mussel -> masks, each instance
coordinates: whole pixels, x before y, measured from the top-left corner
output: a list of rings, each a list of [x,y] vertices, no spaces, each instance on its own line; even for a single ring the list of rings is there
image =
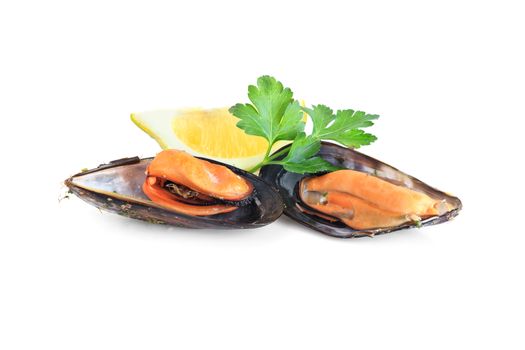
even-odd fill
[[[65,183],[69,190],[85,201],[101,209],[129,217],[159,224],[171,224],[179,227],[194,228],[238,229],[261,227],[274,221],[283,213],[283,204],[279,194],[259,177],[232,166],[208,159],[193,157],[183,152],[170,150],[161,152],[156,159],[150,158],[141,159],[137,157],[120,159],[74,175],[67,179]]]
[[[268,165],[262,168],[260,176],[274,186],[279,192],[285,204],[284,214],[298,222],[322,233],[341,238],[348,238],[377,235],[408,228],[437,224],[447,221],[456,216],[461,209],[462,205],[459,199],[436,189],[411,176],[404,173],[382,162],[351,149],[327,142],[323,142],[318,155],[341,169],[330,173],[308,174],[300,174],[288,172],[280,165]]]

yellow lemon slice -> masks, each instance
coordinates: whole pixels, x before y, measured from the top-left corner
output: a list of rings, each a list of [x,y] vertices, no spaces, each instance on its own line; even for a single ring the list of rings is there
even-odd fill
[[[172,110],[162,110],[131,114],[131,119],[136,125],[156,140],[163,149],[174,149],[183,150],[193,155],[212,159],[235,166],[242,169],[248,170],[263,160],[268,144],[263,137],[249,135],[235,126],[239,119],[232,115],[226,108],[214,109],[196,109]],[[272,147],[272,152],[285,145],[290,142],[278,142]]]

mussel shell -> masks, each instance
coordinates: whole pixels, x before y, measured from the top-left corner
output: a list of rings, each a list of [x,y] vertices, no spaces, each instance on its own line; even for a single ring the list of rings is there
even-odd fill
[[[204,160],[228,167],[232,171],[250,181],[254,186],[253,199],[247,204],[232,212],[209,216],[192,216],[172,211],[154,203],[146,197],[142,190],[142,185],[146,177],[145,173],[148,165],[153,158],[140,159],[135,157],[113,161],[90,170],[72,176],[64,182],[73,193],[88,203],[101,209],[125,216],[158,224],[168,224],[180,227],[191,228],[240,229],[257,228],[268,224],[276,220],[283,212],[283,204],[279,194],[260,178],[252,174],[232,166],[208,159]]]
[[[279,165],[268,165],[263,167],[260,172],[261,177],[277,189],[281,196],[285,205],[284,213],[294,220],[308,227],[327,235],[342,238],[349,238],[378,235],[408,228],[432,225],[447,221],[456,216],[461,209],[462,205],[459,198],[449,195],[432,187],[413,177],[400,171],[395,168],[380,161],[351,149],[327,142],[323,142],[318,155],[334,165],[344,168],[360,171],[377,176],[393,183],[425,193],[433,198],[444,199],[453,206],[452,210],[440,216],[431,217],[422,221],[417,225],[413,223],[409,223],[394,227],[366,230],[356,230],[349,227],[340,222],[331,222],[314,215],[305,213],[299,209],[298,205],[308,208],[300,199],[298,193],[298,184],[305,177],[313,176],[313,174],[300,174],[289,172]]]

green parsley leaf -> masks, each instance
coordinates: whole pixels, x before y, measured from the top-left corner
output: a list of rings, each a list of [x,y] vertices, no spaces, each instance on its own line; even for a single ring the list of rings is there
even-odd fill
[[[377,140],[377,137],[373,135],[358,129],[354,129],[343,133],[339,135],[338,139],[336,141],[341,143],[348,147],[357,148],[364,145],[368,145],[372,143]]]
[[[301,174],[308,173],[313,173],[331,171],[339,170],[340,168],[334,166],[329,163],[321,157],[312,157],[312,158],[304,160],[299,163],[284,163],[283,166],[287,171]]]
[[[327,126],[331,122],[335,119],[335,115],[333,115],[333,110],[328,107],[324,105],[317,105],[310,109],[305,107],[301,108],[311,117],[313,124],[313,134],[316,135],[323,131]]]
[[[319,152],[321,145],[320,140],[312,136],[307,136],[304,132],[300,132],[294,140],[289,151],[287,156],[283,160],[283,162],[300,162],[311,157],[315,155]]]
[[[303,108],[303,110],[309,114],[312,120],[314,127],[312,134],[320,139],[332,140],[340,143],[348,147],[358,148],[363,145],[367,145],[375,141],[376,137],[359,129],[374,125],[372,121],[380,117],[378,115],[368,114],[362,111],[355,111],[350,109],[337,111],[335,116],[331,109],[323,105],[316,105],[313,109]]]
[[[280,164],[288,171],[300,173],[313,173],[340,169],[317,155],[321,146],[321,140],[332,140],[349,147],[358,148],[376,141],[376,137],[361,130],[372,125],[379,116],[349,109],[345,110],[339,110],[335,115],[332,109],[324,105],[315,105],[310,108],[301,107],[297,101],[293,99],[292,91],[274,78],[269,76],[263,76],[258,78],[256,86],[252,85],[248,86],[248,96],[251,103],[234,105],[229,110],[232,114],[240,119],[237,126],[248,134],[264,137],[268,142],[268,147],[262,161],[251,168],[249,172],[255,172],[265,165],[270,164]],[[293,140],[292,145],[270,155],[271,149],[278,140]],[[313,130],[310,136],[304,133],[305,124],[303,120],[303,111],[309,115],[313,123]]]
[[[236,125],[247,133],[253,135],[261,136],[267,139],[271,147],[276,141],[283,140],[293,140],[297,134],[303,131],[305,123],[302,121],[303,115],[299,103],[293,99],[293,92],[288,88],[284,88],[282,84],[274,78],[269,76],[263,76],[257,79],[257,86],[250,85],[248,89],[248,96],[252,104],[237,104],[229,109],[233,115],[241,119]]]
[[[308,136],[302,131],[294,140],[287,155],[283,160],[274,163],[281,164],[288,171],[299,173],[313,173],[339,169],[320,157],[314,156],[320,151],[321,143],[318,138],[312,136]]]

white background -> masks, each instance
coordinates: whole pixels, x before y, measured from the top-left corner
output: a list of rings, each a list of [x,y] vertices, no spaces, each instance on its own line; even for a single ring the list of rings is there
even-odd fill
[[[523,134],[525,69],[523,12],[518,1],[403,1],[350,3],[327,1],[212,2],[13,1],[0,4],[0,80],[2,183],[0,250],[0,349],[524,349],[524,227]],[[130,112],[191,106],[218,107],[246,101],[246,87],[262,74],[273,74],[308,103],[323,103],[336,108],[355,108],[382,115],[372,130],[380,140],[362,150],[464,200],[464,209],[456,220],[439,226],[400,232],[371,239],[337,240],[305,229],[284,217],[266,228],[246,231],[194,231],[147,224],[101,212],[75,198],[58,202],[64,178],[81,169],[126,156],[152,156],[159,147],[130,122]]]

